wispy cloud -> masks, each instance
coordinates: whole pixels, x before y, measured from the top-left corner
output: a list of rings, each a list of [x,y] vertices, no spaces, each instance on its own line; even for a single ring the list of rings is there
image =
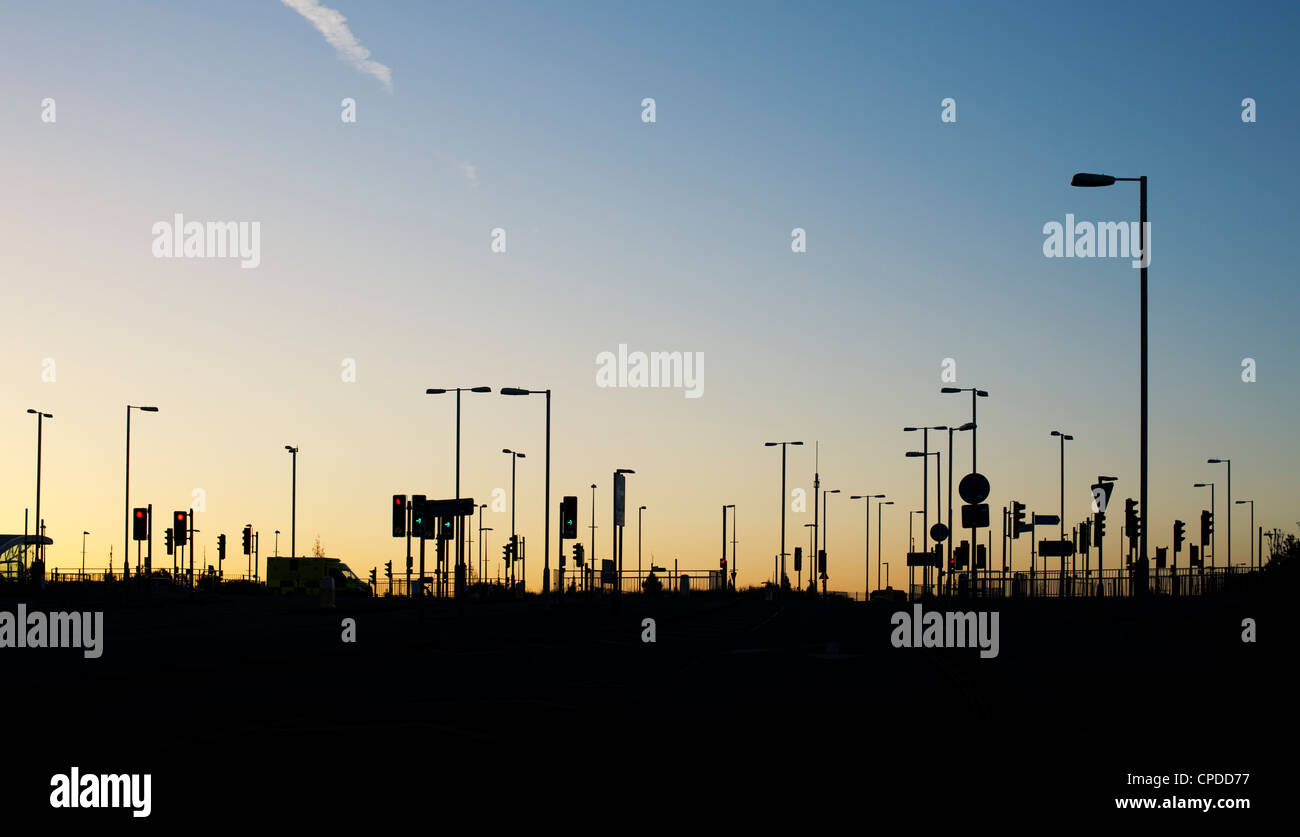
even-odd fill
[[[346,19],[339,11],[320,5],[319,0],[280,0],[283,4],[295,10],[314,25],[330,45],[334,47],[339,56],[361,72],[376,77],[390,93],[392,89],[391,70],[388,66],[370,59],[371,52],[359,43],[346,24]]]

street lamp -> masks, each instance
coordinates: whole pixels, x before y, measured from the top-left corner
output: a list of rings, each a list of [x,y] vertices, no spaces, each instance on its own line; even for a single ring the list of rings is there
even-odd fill
[[[860,499],[866,499],[866,525],[864,541],[865,549],[865,568],[866,572],[864,594],[864,601],[869,598],[870,589],[869,566],[870,507],[872,499],[885,498],[886,494],[868,494],[864,495],[851,495],[849,499],[853,500]]]
[[[727,509],[732,509],[733,513],[733,530],[734,528],[735,504],[727,504],[722,506],[722,561],[720,565],[725,568],[726,564],[726,513]],[[733,544],[733,556],[731,574],[734,580],[736,572],[734,550]],[[724,573],[723,579],[722,579],[724,590],[727,589],[727,580]],[[731,586],[734,588],[734,581]]]
[[[949,387],[942,387],[940,392],[944,394],[953,394],[970,391],[972,400],[971,426],[970,430],[975,431],[977,422],[977,397],[988,397],[989,393],[987,391],[972,387],[967,388]],[[972,472],[976,472],[977,434],[972,432]]]
[[[829,494],[841,493],[840,489],[822,491],[822,525],[820,530],[821,550],[826,550],[828,545],[827,536],[827,499]],[[813,592],[816,593],[816,577],[819,572],[823,572],[821,565],[819,550],[815,550],[812,558],[814,570],[810,572]],[[823,577],[823,593],[825,593],[826,581]]]
[[[296,558],[296,457],[299,450],[297,446],[289,445],[284,445],[285,450],[291,453],[292,463],[292,488],[291,511],[291,558]]]
[[[478,527],[480,536],[479,540],[480,550],[480,554],[478,564],[480,583],[482,583],[485,577],[484,573],[486,568],[484,560],[486,552],[482,539],[482,533],[489,530],[483,527],[482,520],[483,510],[487,508],[487,504],[479,504],[478,508],[479,516],[479,522]]]
[[[1064,543],[1064,528],[1065,520],[1064,497],[1064,443],[1074,439],[1074,437],[1057,430],[1052,430],[1050,435],[1054,437],[1059,437],[1060,441],[1060,529],[1060,540]],[[1062,570],[1064,570],[1064,557],[1062,557]]]
[[[885,500],[878,503],[878,547],[877,551],[878,559],[878,566],[877,581],[878,587],[880,582],[880,574],[882,554],[883,515],[883,506],[896,504],[891,500]]]
[[[42,458],[42,427],[44,418],[53,418],[51,414],[28,408],[26,412],[37,416],[38,422],[38,438],[37,453],[35,523],[37,539],[37,558],[43,562],[43,530],[40,511],[41,493]]]
[[[1207,460],[1207,464],[1225,464],[1227,468],[1227,537],[1228,541],[1227,558],[1227,565],[1230,569],[1232,565],[1231,557],[1232,553],[1232,507],[1233,503],[1231,489],[1231,459],[1225,459],[1213,458]]]
[[[595,581],[595,574],[596,546],[595,542],[596,516],[596,493],[597,485],[593,483],[590,487],[592,491],[590,538],[590,544],[591,553],[587,558],[588,564],[586,568],[588,577],[587,584],[587,589],[590,590],[594,587]]]
[[[648,507],[641,505],[638,510],[638,589],[640,589],[641,581],[641,565],[642,539],[641,535],[642,529],[642,512]]]
[[[1211,519],[1214,516],[1216,507],[1214,498],[1215,494],[1215,484],[1211,482],[1209,483],[1197,483],[1192,487],[1209,487],[1211,491]],[[1213,568],[1217,562],[1217,532],[1211,532],[1211,550],[1212,558],[1211,567]],[[1141,528],[1145,532],[1146,528],[1145,526]],[[1205,559],[1202,554],[1202,561]],[[1202,550],[1204,546],[1202,543]]]
[[[551,418],[551,389],[531,390],[507,387],[500,390],[502,395],[513,396],[520,396],[544,394],[546,406],[545,432],[546,436],[544,491],[544,560],[543,593],[549,594],[550,587],[549,564],[549,534],[550,526],[549,485],[551,458],[550,454]]]
[[[451,391],[456,393],[456,430],[455,437],[456,445],[455,468],[455,499],[460,500],[460,476],[461,400],[460,396],[462,391],[481,393],[491,392],[490,387],[482,386],[467,388],[426,388],[426,394],[434,395],[441,394]],[[463,594],[464,578],[464,542],[463,519],[460,514],[456,514],[456,525],[457,552],[456,561],[456,586],[455,595],[459,597]]]
[[[1249,503],[1251,507],[1251,521],[1249,533],[1250,535],[1251,557],[1251,561],[1250,565],[1253,570],[1255,567],[1255,552],[1254,554],[1255,545],[1254,506],[1254,500],[1237,500],[1234,504],[1244,504]]]
[[[624,523],[620,518],[623,511],[619,504],[618,493],[620,486],[625,486],[625,475],[636,473],[633,469],[619,468],[613,471],[613,526],[614,530],[612,534],[613,542],[613,549],[616,554],[617,566],[616,602],[621,602],[621,593],[623,582],[623,553],[622,536]]]
[[[947,503],[948,518],[949,522],[947,544],[947,557],[951,566],[954,534],[956,529],[953,513],[952,495],[954,454],[953,450],[954,436],[955,432],[976,431],[976,426],[973,421],[964,423],[960,427],[948,427],[949,443],[949,461]],[[948,576],[949,591],[951,589],[951,572]],[[975,538],[973,529],[972,531],[972,543]],[[941,578],[944,572],[940,569]]]
[[[922,542],[927,548],[922,550],[928,552],[928,458],[930,454],[928,450],[928,433],[930,429],[939,430],[948,430],[947,426],[928,426],[924,427],[903,427],[904,432],[913,432],[920,430],[923,434],[923,452],[910,451],[905,454],[909,457],[923,457],[923,527]],[[929,564],[924,567],[923,578],[925,583],[928,587],[929,579]]]
[[[129,563],[129,554],[131,519],[131,512],[129,496],[130,470],[131,410],[135,409],[144,412],[156,413],[159,409],[155,406],[136,406],[128,404],[126,408],[126,445],[125,468],[124,513],[124,553]]]
[[[85,568],[86,538],[90,534],[88,531],[83,531],[82,565],[81,570],[82,579],[84,582]],[[1253,508],[1252,513],[1253,515]]]
[[[780,577],[777,581],[778,588],[783,596],[786,573],[785,563],[786,503],[786,478],[787,474],[786,461],[786,450],[788,445],[801,446],[805,443],[801,441],[783,441],[781,442],[765,442],[764,446],[772,447],[779,445],[782,450],[782,478],[781,501],[781,540],[780,563]]]
[[[518,459],[525,458],[525,454],[511,449],[502,449],[502,453],[510,455],[512,464],[511,469],[511,543],[516,543],[516,524],[515,519],[516,497],[516,465]],[[508,568],[511,580],[514,576],[514,560]],[[513,596],[514,583],[512,579],[511,584]],[[526,574],[525,572],[524,584],[526,590]]]
[[[1146,240],[1147,232],[1147,177],[1121,178],[1103,174],[1077,173],[1072,178],[1071,187],[1105,187],[1121,181],[1139,182],[1140,225],[1139,229],[1140,269],[1140,508],[1149,521],[1153,518],[1148,503],[1148,269],[1150,259]],[[1149,527],[1143,525],[1140,536],[1140,558],[1147,558],[1147,536]]]

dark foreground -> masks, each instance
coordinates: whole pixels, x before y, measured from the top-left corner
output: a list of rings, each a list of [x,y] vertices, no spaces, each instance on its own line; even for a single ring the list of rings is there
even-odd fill
[[[33,819],[137,827],[226,821],[296,826],[368,819],[381,834],[402,824],[491,828],[542,821],[584,831],[668,821],[694,830],[788,817],[822,829],[961,818],[1026,828],[1100,817],[1180,824],[1196,816],[1223,827],[1279,811],[1296,722],[1289,690],[1295,623],[1284,600],[1241,594],[1203,600],[947,603],[933,607],[1000,611],[1000,654],[991,660],[965,649],[893,649],[889,615],[911,606],[842,602],[625,598],[617,615],[608,600],[477,604],[460,616],[446,604],[354,599],[324,611],[312,600],[246,596],[145,601],[36,596],[0,600],[0,610],[105,610],[105,652],[97,661],[72,650],[0,649],[5,698],[0,818],[8,825]],[[50,777],[75,765],[84,773],[152,773],[153,814],[143,821],[124,811],[51,810]],[[1253,811],[1116,811],[1115,796],[1249,797]],[[1127,776],[1168,774],[1251,773],[1246,786],[1140,788]],[[1257,620],[1258,642],[1242,643],[1242,619]],[[356,619],[356,643],[341,642],[343,618]],[[644,618],[656,619],[656,643],[642,643]]]

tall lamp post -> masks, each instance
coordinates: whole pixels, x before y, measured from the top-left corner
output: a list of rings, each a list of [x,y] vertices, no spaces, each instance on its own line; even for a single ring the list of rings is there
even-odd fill
[[[86,537],[90,534],[88,531],[83,531],[82,563],[81,570],[82,579],[84,582],[85,568],[86,541]],[[1252,513],[1253,515],[1253,508]]]
[[[509,396],[544,395],[546,404],[545,411],[545,460],[544,469],[545,473],[544,482],[544,560],[543,591],[544,595],[549,595],[550,587],[549,562],[549,541],[550,521],[549,490],[551,458],[551,447],[550,443],[551,429],[551,389],[531,390],[507,387],[500,390],[501,394]]]
[[[37,464],[36,473],[36,501],[35,505],[37,544],[36,552],[38,560],[43,560],[43,529],[40,511],[41,499],[42,453],[42,427],[44,418],[53,418],[51,414],[29,408],[26,412],[37,416],[38,424]]]
[[[827,533],[827,515],[828,495],[841,493],[840,489],[822,491],[822,523],[818,537],[822,540],[820,549],[815,548],[812,563],[813,570],[810,574],[812,578],[811,588],[815,594],[817,577],[822,571],[820,556],[820,552],[828,548]],[[827,583],[823,579],[823,589]]]
[[[1237,500],[1234,504],[1244,504],[1249,503],[1251,507],[1250,542],[1251,553],[1250,564],[1252,570],[1255,566],[1255,556],[1254,551],[1255,545],[1254,508],[1254,500]]]
[[[296,558],[296,457],[299,450],[297,446],[289,445],[285,445],[285,450],[291,453],[292,463],[291,515],[291,558]]]
[[[947,430],[947,426],[929,426],[925,427],[903,427],[904,432],[913,432],[919,430],[923,432],[923,448],[922,452],[912,451],[906,452],[906,457],[923,457],[923,507],[922,512],[923,520],[922,543],[926,548],[920,551],[928,552],[928,458],[931,454],[928,449],[928,433],[929,429],[942,430]],[[929,568],[927,564],[923,577],[928,586]]]
[[[443,394],[450,391],[456,393],[455,468],[455,499],[460,500],[460,460],[461,418],[461,391],[480,393],[492,392],[490,387],[479,386],[468,388],[427,388],[425,393],[430,395]],[[456,585],[455,596],[462,597],[464,584],[464,531],[462,515],[456,514],[456,534],[457,552],[455,570]]]
[[[972,400],[971,404],[972,408],[970,427],[972,434],[972,472],[977,472],[977,398],[982,397],[987,398],[989,394],[987,391],[972,387],[967,388],[949,387],[942,387],[940,392],[944,394],[953,394],[970,391]],[[958,429],[967,429],[963,427]]]
[[[612,533],[613,541],[612,546],[617,562],[616,607],[621,601],[621,592],[623,584],[623,555],[622,534],[625,522],[622,518],[624,510],[619,503],[619,487],[625,487],[625,475],[635,474],[633,469],[619,468],[613,472],[613,494],[612,511],[614,532]]]
[[[130,473],[131,410],[154,413],[158,412],[158,408],[154,406],[136,406],[128,404],[126,408],[126,447],[125,470],[124,511],[124,555],[129,556],[131,517],[131,512],[129,495]]]
[[[638,509],[638,589],[640,589],[642,564],[641,558],[642,550],[642,512],[648,508],[644,505],[640,505]]]
[[[1226,566],[1230,569],[1232,565],[1232,508],[1233,504],[1231,489],[1231,459],[1212,458],[1207,460],[1207,464],[1225,464],[1227,467],[1227,546],[1227,562]]]
[[[727,509],[732,509],[734,518],[735,510],[735,504],[727,504],[722,506],[722,540],[721,567],[725,568],[727,555],[726,525]],[[731,573],[734,580],[736,570],[734,566],[734,546],[733,549],[733,557]],[[722,581],[724,591],[728,586],[725,570]],[[734,583],[730,586],[734,587]]]
[[[507,454],[511,456],[511,538],[511,543],[517,543],[516,536],[516,519],[515,515],[516,503],[516,465],[518,459],[525,458],[525,454],[511,449],[502,449],[502,453]],[[515,556],[508,568],[511,579],[513,579],[513,572],[514,563],[519,556]],[[514,594],[512,581],[512,596]],[[526,576],[524,582],[526,590]]]
[[[954,534],[956,530],[952,499],[954,451],[954,433],[959,432],[971,431],[974,435],[976,428],[974,421],[965,423],[960,426],[948,428],[949,444],[949,458],[947,504],[948,520],[947,557],[951,566]],[[948,576],[949,591],[951,589],[951,572]],[[972,542],[974,537],[972,532]]]
[[[596,521],[596,494],[597,484],[592,483],[590,487],[592,491],[590,538],[590,545],[591,553],[587,558],[588,565],[586,569],[588,574],[587,589],[590,590],[595,586],[595,569],[596,553],[595,530],[597,528]]]
[[[1215,497],[1215,485],[1212,481],[1208,483],[1197,483],[1192,487],[1209,487],[1211,492],[1211,518],[1213,518],[1216,510]],[[1216,538],[1217,532],[1211,532],[1211,550],[1212,558],[1211,567],[1213,568],[1217,562],[1217,551]],[[1146,528],[1144,525],[1142,529],[1144,533]],[[1202,562],[1205,558],[1202,554]]]
[[[882,545],[883,523],[883,506],[895,504],[893,500],[882,500],[878,505],[878,550],[877,548],[878,564],[877,583],[879,587],[881,581],[880,574],[882,563]]]
[[[865,495],[851,495],[849,499],[853,500],[860,499],[866,499],[866,524],[864,541],[865,549],[865,568],[866,574],[865,578],[864,601],[868,600],[870,592],[869,553],[870,529],[870,508],[872,499],[885,498],[886,494],[867,494]]]
[[[1052,430],[1050,434],[1053,437],[1059,437],[1060,443],[1060,541],[1064,542],[1064,528],[1066,516],[1064,506],[1064,443],[1074,439],[1073,435],[1066,434],[1057,430]],[[1062,568],[1064,565],[1064,558],[1062,558]]]
[[[1148,504],[1148,270],[1150,259],[1147,243],[1147,177],[1121,178],[1102,174],[1076,173],[1072,178],[1071,187],[1106,187],[1121,181],[1139,183],[1139,199],[1140,225],[1139,229],[1140,267],[1140,507],[1147,520],[1154,519]],[[1149,527],[1142,525],[1139,540],[1140,558],[1147,558],[1147,536]]]
[[[786,576],[785,558],[786,532],[786,487],[787,469],[786,450],[788,445],[803,446],[803,441],[783,441],[781,442],[765,442],[763,446],[772,447],[780,445],[782,452],[782,478],[781,501],[781,540],[780,563],[780,576],[777,580],[778,589],[783,596]]]

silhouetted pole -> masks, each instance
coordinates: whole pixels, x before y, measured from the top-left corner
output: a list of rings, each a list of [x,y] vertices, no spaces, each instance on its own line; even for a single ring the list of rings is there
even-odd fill
[[[1252,534],[1255,532],[1254,515],[1254,500],[1239,500],[1234,504],[1244,504],[1249,503],[1251,507],[1251,524],[1248,533]],[[1253,570],[1255,566],[1255,541],[1252,536],[1250,539],[1250,562],[1249,567]]]
[[[40,539],[44,532],[40,512],[41,494],[42,458],[42,427],[44,418],[52,418],[52,414],[46,413],[28,408],[27,413],[36,415],[38,420],[38,435],[36,481],[36,498],[35,511],[38,539],[36,547],[37,558],[43,561],[43,544]],[[128,537],[129,535],[129,511],[128,513]]]
[[[296,456],[298,452],[298,447],[286,444],[285,449],[291,453],[292,463],[291,520],[291,558],[296,558]]]
[[[894,504],[894,501],[881,501],[878,505],[878,564],[877,583],[879,587],[881,579],[880,575],[882,563],[882,546],[883,524],[883,505]]]
[[[1234,504],[1232,499],[1231,484],[1231,459],[1208,459],[1206,464],[1225,464],[1227,467],[1227,487],[1228,495],[1226,504],[1228,517],[1227,520],[1227,535],[1228,545],[1226,565],[1231,572],[1232,563],[1231,559],[1232,547],[1232,507]]]
[[[1064,496],[1064,445],[1067,440],[1074,440],[1073,436],[1054,429],[1050,435],[1059,437],[1060,443],[1060,540],[1064,543],[1064,525],[1065,519]],[[1065,570],[1065,556],[1061,555],[1061,562],[1062,584]]]
[[[590,537],[591,555],[587,557],[588,563],[586,585],[589,591],[595,587],[595,582],[596,543],[595,539],[596,519],[596,494],[597,484],[591,484],[592,495]]]
[[[818,509],[819,497],[824,506],[825,497],[820,493],[819,464],[819,441],[815,441],[814,507],[812,548],[809,559],[811,567],[816,567],[818,563],[818,550],[822,543],[822,528],[818,525],[819,518]],[[810,574],[810,586],[813,592],[816,593],[815,569]]]
[[[642,562],[642,513],[647,507],[643,505],[638,508],[638,573],[637,577],[638,581],[638,589],[640,589],[641,582]],[[724,540],[725,538],[725,508],[724,510]],[[724,554],[725,552],[725,543],[724,545]]]
[[[786,488],[787,484],[786,451],[788,445],[802,446],[803,441],[787,441],[783,442],[765,442],[765,446],[780,446],[782,450],[782,478],[781,501],[781,549],[779,557],[779,576],[777,580],[778,595],[783,597],[786,574],[785,560],[786,530]],[[815,502],[816,504],[816,492],[814,492]]]

